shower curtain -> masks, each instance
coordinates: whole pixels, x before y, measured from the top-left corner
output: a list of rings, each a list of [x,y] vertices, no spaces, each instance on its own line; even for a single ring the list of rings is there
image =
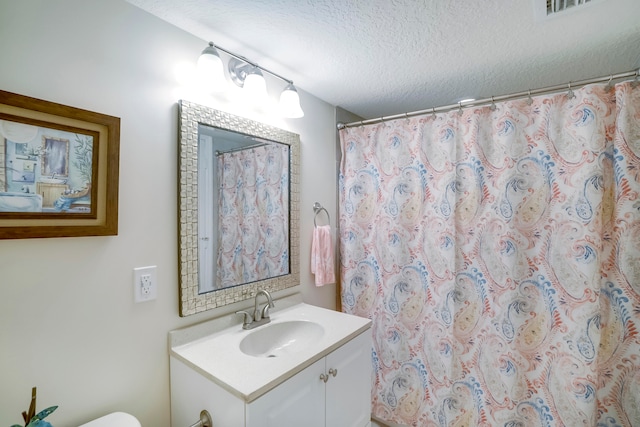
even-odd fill
[[[574,91],[344,129],[340,133],[343,154],[340,175],[340,244],[343,311],[372,319],[373,347],[372,410],[376,418],[410,426],[599,426],[640,426],[640,132],[640,85],[633,81],[614,85],[591,85]]]
[[[268,144],[262,146],[218,155],[218,179],[220,190],[218,205],[219,231],[216,278],[217,288],[222,288],[278,276],[289,273],[288,251],[289,233],[287,217],[289,208],[288,175],[288,147],[281,144]]]

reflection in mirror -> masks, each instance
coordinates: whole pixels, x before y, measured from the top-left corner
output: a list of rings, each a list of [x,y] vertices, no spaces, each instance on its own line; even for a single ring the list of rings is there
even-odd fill
[[[251,298],[258,289],[277,291],[299,284],[298,186],[299,158],[299,136],[293,133],[186,101],[179,101],[180,148],[179,165],[179,243],[180,315],[185,316],[213,308]]]
[[[290,273],[289,256],[289,145],[200,124],[198,144],[198,217],[199,243],[198,248],[199,294],[283,275]]]

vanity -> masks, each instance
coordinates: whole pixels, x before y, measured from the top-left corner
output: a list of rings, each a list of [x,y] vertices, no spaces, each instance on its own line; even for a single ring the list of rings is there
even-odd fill
[[[210,412],[214,427],[333,427],[337,426],[360,427],[370,426],[371,400],[371,320],[298,302],[285,302],[277,301],[269,323],[249,330],[243,329],[239,316],[233,315],[169,333],[172,427],[190,426],[202,409]]]

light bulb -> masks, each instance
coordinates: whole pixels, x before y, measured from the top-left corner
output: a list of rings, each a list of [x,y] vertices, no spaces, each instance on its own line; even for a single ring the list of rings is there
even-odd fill
[[[253,101],[258,102],[264,102],[267,97],[267,93],[266,82],[262,73],[258,67],[254,66],[245,77],[243,87],[243,92],[247,94]]]
[[[222,61],[212,42],[210,42],[208,47],[203,50],[199,58],[197,63],[198,77],[201,85],[202,85],[208,90],[221,90],[224,86],[224,74]]]
[[[303,110],[301,109],[299,96],[293,84],[289,84],[282,92],[280,96],[280,104],[279,104],[282,116],[288,118],[300,118],[304,116]]]

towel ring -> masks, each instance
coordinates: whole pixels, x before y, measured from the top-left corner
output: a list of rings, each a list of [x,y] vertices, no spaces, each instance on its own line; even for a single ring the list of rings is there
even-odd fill
[[[316,220],[318,215],[322,210],[326,213],[329,224],[330,226],[330,217],[329,213],[319,202],[315,202],[313,206],[313,209],[315,213],[314,218],[314,226],[317,227],[317,223]]]

